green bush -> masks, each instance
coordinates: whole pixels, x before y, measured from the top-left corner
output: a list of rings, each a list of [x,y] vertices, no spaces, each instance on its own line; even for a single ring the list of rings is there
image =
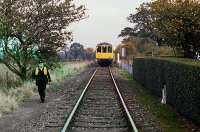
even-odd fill
[[[167,103],[171,105],[180,113],[191,119],[195,122],[199,124],[200,122],[200,62],[194,60],[174,58],[135,58],[133,64],[133,74],[135,78],[155,95],[161,97],[162,95],[162,90],[163,84],[166,84],[167,88]]]

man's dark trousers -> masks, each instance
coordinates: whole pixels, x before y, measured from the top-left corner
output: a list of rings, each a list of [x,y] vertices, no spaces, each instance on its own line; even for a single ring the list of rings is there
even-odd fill
[[[44,102],[45,100],[45,95],[46,85],[44,84],[40,85],[42,84],[38,85],[38,91],[40,96],[41,102]]]

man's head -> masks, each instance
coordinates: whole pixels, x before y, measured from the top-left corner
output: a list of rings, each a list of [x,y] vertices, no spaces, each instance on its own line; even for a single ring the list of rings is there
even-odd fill
[[[39,61],[39,67],[41,70],[44,66],[44,65],[43,61]]]

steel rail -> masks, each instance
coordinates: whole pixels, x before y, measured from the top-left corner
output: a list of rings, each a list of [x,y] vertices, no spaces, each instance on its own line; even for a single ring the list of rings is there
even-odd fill
[[[138,130],[133,120],[127,107],[121,94],[115,80],[110,68],[109,66],[109,68],[110,74],[112,78],[112,80],[114,84],[118,94],[122,103],[124,109],[127,115],[132,127],[134,132],[138,132]]]
[[[83,91],[77,102],[69,116],[62,130],[60,131],[62,132],[66,132],[67,129],[76,111],[79,105],[85,94],[87,90],[95,75],[98,69],[96,69],[89,81]]]

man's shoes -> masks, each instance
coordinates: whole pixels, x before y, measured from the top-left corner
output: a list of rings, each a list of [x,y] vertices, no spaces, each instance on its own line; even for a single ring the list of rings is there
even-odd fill
[[[41,98],[41,102],[44,103],[45,101],[44,97],[42,100]]]

